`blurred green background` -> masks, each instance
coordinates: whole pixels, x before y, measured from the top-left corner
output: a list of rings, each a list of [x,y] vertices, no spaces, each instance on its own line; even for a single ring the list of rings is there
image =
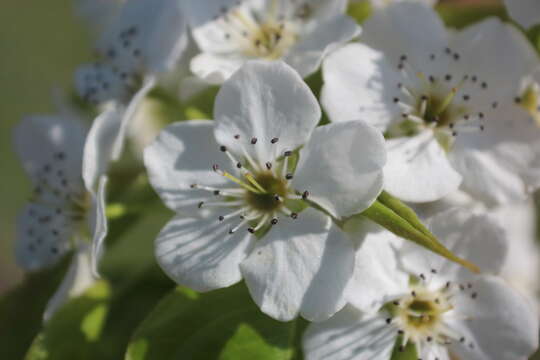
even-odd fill
[[[91,46],[90,35],[80,21],[74,17],[72,7],[73,0],[2,0],[0,6],[0,75],[0,174],[1,178],[0,197],[0,294],[21,280],[21,273],[14,264],[13,253],[13,244],[16,212],[21,208],[29,193],[29,183],[12,148],[12,128],[24,115],[31,114],[50,113],[54,111],[51,90],[55,87],[69,89],[72,85],[72,74],[77,64],[91,58]]]

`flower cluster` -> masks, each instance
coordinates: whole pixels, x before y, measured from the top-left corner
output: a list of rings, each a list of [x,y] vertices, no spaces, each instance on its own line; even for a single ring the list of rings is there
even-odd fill
[[[302,339],[305,359],[346,360],[391,360],[410,347],[419,359],[521,360],[532,354],[538,346],[538,254],[534,240],[531,198],[540,183],[540,59],[533,46],[517,27],[492,16],[460,30],[448,30],[429,1],[373,1],[372,14],[361,26],[347,14],[348,0],[157,0],[77,1],[77,12],[88,20],[96,34],[97,61],[79,66],[74,75],[75,93],[97,113],[88,131],[78,110],[64,104],[55,116],[34,116],[24,119],[15,130],[15,148],[35,188],[19,218],[16,256],[21,266],[32,271],[54,264],[70,251],[76,252],[63,284],[51,300],[44,316],[47,320],[66,299],[80,294],[100,275],[98,266],[107,232],[105,191],[109,170],[122,155],[127,138],[148,136],[134,128],[136,117],[158,124],[153,115],[143,114],[144,103],[155,89],[184,104],[204,89],[216,87],[212,119],[181,119],[159,130],[143,150],[144,173],[153,189],[174,215],[157,236],[154,243],[156,262],[173,281],[201,293],[228,287],[243,280],[260,311],[277,320],[288,321],[300,316],[311,322]],[[525,27],[540,19],[539,1],[506,0],[509,14]],[[310,85],[318,71],[322,76],[322,89]]]

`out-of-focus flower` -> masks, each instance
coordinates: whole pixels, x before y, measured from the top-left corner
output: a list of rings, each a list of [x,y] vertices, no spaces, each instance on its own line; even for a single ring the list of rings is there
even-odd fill
[[[97,263],[101,254],[101,247],[107,232],[107,225],[105,213],[105,195],[106,177],[100,177],[95,188],[87,188],[82,177],[83,148],[87,131],[78,118],[66,114],[50,116],[31,116],[24,119],[15,129],[15,147],[23,165],[33,184],[34,190],[30,200],[21,213],[17,222],[16,260],[25,269],[32,271],[53,265],[69,251],[75,251],[72,267],[61,288],[50,304],[51,306],[45,315],[49,317],[53,311],[75,288],[79,289],[89,284],[88,275],[78,276],[84,272],[97,272]],[[80,268],[86,266],[85,270]]]
[[[503,0],[506,6],[509,14],[512,18],[522,26],[528,28],[540,23],[540,3],[536,0]]]
[[[200,77],[211,83],[221,84],[248,60],[258,59],[275,60],[281,59],[290,65],[304,77],[308,76],[318,69],[324,56],[331,51],[359,34],[360,29],[353,19],[345,15],[347,0],[300,1],[256,0],[235,1],[231,0],[205,1],[193,0],[184,8],[193,30],[193,35],[202,53],[194,57],[191,63],[191,70]]]
[[[79,95],[85,100],[94,104],[107,104],[107,111],[117,112],[117,136],[113,138],[111,159],[117,159],[121,153],[126,132],[140,102],[157,83],[164,77],[174,71],[187,46],[187,27],[180,4],[173,0],[128,0],[122,7],[106,29],[97,47],[100,60],[92,64],[81,66],[76,73],[76,85]]]
[[[244,278],[254,300],[266,314],[281,320],[289,320],[300,314],[311,321],[327,318],[344,306],[343,291],[352,273],[354,258],[352,245],[330,217],[340,218],[360,212],[374,203],[382,188],[382,168],[385,162],[384,139],[376,129],[359,121],[316,127],[321,115],[317,100],[297,73],[283,62],[249,62],[225,82],[217,96],[214,111],[216,121],[195,120],[172,125],[166,128],[146,150],[144,157],[151,183],[168,207],[177,212],[177,216],[167,224],[156,240],[156,256],[164,271],[177,282],[199,291],[207,291],[232,285]]]
[[[376,312],[368,311],[363,313],[352,305],[346,307],[332,318],[324,322],[310,325],[304,337],[304,348],[307,359],[363,359],[389,360],[396,345],[401,351],[409,342],[415,346],[419,358],[428,360],[457,358],[480,360],[503,359],[524,359],[538,347],[538,323],[535,312],[528,302],[500,279],[492,275],[500,271],[506,252],[503,234],[493,221],[483,216],[475,216],[459,211],[450,211],[434,217],[431,222],[433,231],[450,249],[479,265],[484,273],[480,275],[472,274],[455,264],[408,243],[401,250],[401,268],[396,266],[397,260],[388,261],[391,252],[383,238],[366,240],[358,252],[367,251],[363,256],[377,263],[377,267],[363,267],[361,272],[370,272],[374,287],[387,287],[390,300]],[[476,237],[489,237],[491,242],[489,248]],[[354,298],[366,296],[362,291],[348,293]],[[393,275],[396,271],[403,272],[401,276]]]
[[[425,202],[439,199],[453,192],[463,183],[463,189],[489,204],[512,202],[528,197],[529,172],[534,165],[540,132],[536,125],[527,118],[528,114],[513,102],[522,78],[538,66],[538,58],[525,37],[514,28],[495,19],[489,19],[474,25],[454,35],[447,32],[434,10],[419,4],[403,3],[389,6],[373,15],[365,24],[363,40],[372,47],[360,44],[350,44],[336,51],[326,59],[323,66],[324,84],[322,101],[332,121],[345,121],[360,117],[370,119],[372,124],[387,132],[388,163],[385,169],[385,188],[393,195],[410,202]]]

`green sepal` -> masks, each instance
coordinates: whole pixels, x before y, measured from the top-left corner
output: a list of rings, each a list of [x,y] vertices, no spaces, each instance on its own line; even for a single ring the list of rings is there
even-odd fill
[[[437,238],[422,225],[423,231],[419,229],[393,209],[386,205],[381,201],[377,200],[366,210],[360,214],[385,228],[400,237],[413,242],[427,249],[463,266],[473,272],[478,273],[479,271],[477,266],[455,255],[437,240]],[[398,211],[402,213],[406,217],[410,217],[410,212],[403,210],[406,205],[401,204]],[[423,232],[427,230],[429,235]]]

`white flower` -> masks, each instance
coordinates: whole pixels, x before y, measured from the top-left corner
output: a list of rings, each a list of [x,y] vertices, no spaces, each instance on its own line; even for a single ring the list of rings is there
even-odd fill
[[[63,115],[53,116],[33,116],[25,118],[15,129],[15,146],[24,168],[33,183],[34,190],[29,202],[18,217],[17,226],[16,259],[20,266],[31,271],[53,265],[69,251],[75,251],[73,267],[78,267],[91,242],[92,261],[84,263],[92,267],[86,271],[97,273],[97,262],[101,254],[102,244],[107,232],[107,226],[105,212],[105,194],[106,178],[101,176],[97,189],[85,187],[82,177],[82,168],[83,148],[86,134],[86,130],[79,119]],[[80,286],[80,282],[67,279],[81,279],[73,274],[83,271],[71,269],[60,291],[51,302],[52,306],[46,313],[46,317],[61,303],[74,287]]]
[[[177,282],[199,291],[207,291],[232,285],[244,278],[253,298],[265,313],[280,320],[289,320],[300,314],[310,320],[325,319],[344,306],[343,290],[352,273],[353,260],[353,246],[325,213],[305,206],[316,204],[337,219],[365,210],[376,198],[382,189],[382,167],[385,161],[384,140],[377,130],[361,122],[342,123],[315,128],[321,116],[319,105],[308,87],[294,70],[282,62],[249,62],[224,83],[217,96],[214,111],[216,121],[186,121],[167,127],[145,151],[144,157],[151,183],[168,207],[177,212],[176,217],[167,224],[156,240],[156,255],[159,263],[166,273]]]
[[[305,0],[300,1],[276,0],[248,0],[236,1],[226,0],[206,1],[192,0],[185,9],[193,31],[193,35],[201,50],[201,54],[195,57],[191,63],[192,72],[211,83],[221,84],[249,59],[284,60],[304,77],[308,76],[317,70],[325,54],[359,34],[360,27],[352,19],[345,15],[347,0],[325,0],[321,1]]]
[[[508,253],[502,265],[500,275],[513,287],[529,298],[531,303],[539,305],[539,298],[540,282],[537,275],[540,269],[540,251],[536,238],[536,222],[534,202],[530,199],[523,202],[514,203],[492,208],[486,208],[485,205],[475,200],[466,194],[459,191],[436,202],[414,206],[415,211],[425,217],[430,217],[453,208],[459,207],[467,210],[474,214],[488,216],[496,222],[504,231],[506,237],[512,240],[507,242],[508,248]],[[491,239],[483,236],[474,241],[483,242],[485,246],[490,246]]]
[[[472,217],[460,211],[451,211],[435,217],[431,223],[434,232],[450,249],[476,263],[485,272],[481,275],[475,275],[443,258],[407,243],[402,251],[402,268],[396,267],[396,260],[388,261],[390,255],[383,238],[373,239],[366,249],[361,248],[360,252],[368,250],[363,256],[370,257],[382,267],[389,265],[386,269],[360,269],[364,271],[380,272],[382,283],[389,283],[389,293],[393,295],[378,312],[362,312],[350,304],[334,317],[325,322],[310,325],[304,337],[304,347],[306,359],[347,360],[389,360],[395,347],[401,349],[409,342],[416,347],[419,359],[430,360],[468,359],[473,360],[500,360],[523,359],[532,354],[538,345],[538,322],[536,314],[527,301],[493,274],[498,272],[506,254],[505,243],[497,224],[485,217]],[[477,241],[480,236],[491,239],[490,247]],[[348,293],[354,298],[366,296],[362,291]],[[400,271],[406,276],[388,275]],[[374,285],[381,286],[378,281]]]
[[[540,23],[540,3],[536,0],[503,0],[506,6],[510,16],[517,22],[525,28],[529,28],[535,25]]]
[[[516,29],[495,19],[487,19],[450,37],[434,10],[420,4],[400,3],[377,12],[364,25],[364,41],[372,47],[360,44],[347,45],[330,55],[323,64],[324,86],[322,92],[322,102],[332,121],[345,121],[360,117],[368,119],[391,137],[387,142],[389,158],[385,171],[385,188],[392,194],[406,201],[423,202],[436,200],[456,190],[462,183],[465,190],[490,204],[514,201],[526,198],[526,174],[536,157],[531,146],[539,137],[540,132],[513,100],[523,77],[538,65],[538,58],[528,42]]]
[[[111,21],[97,47],[97,51],[101,58],[93,64],[81,66],[76,73],[76,85],[79,95],[85,100],[94,104],[112,103],[114,108],[106,111],[116,111],[119,124],[111,155],[112,159],[117,159],[121,153],[126,132],[140,102],[158,82],[160,77],[174,70],[187,45],[187,28],[179,2],[172,0],[128,0],[122,7],[113,21]]]
[[[376,9],[380,9],[390,5],[394,3],[401,2],[420,2],[430,6],[434,6],[437,2],[437,0],[369,0],[372,6]],[[351,0],[351,2],[368,1],[368,0]]]

